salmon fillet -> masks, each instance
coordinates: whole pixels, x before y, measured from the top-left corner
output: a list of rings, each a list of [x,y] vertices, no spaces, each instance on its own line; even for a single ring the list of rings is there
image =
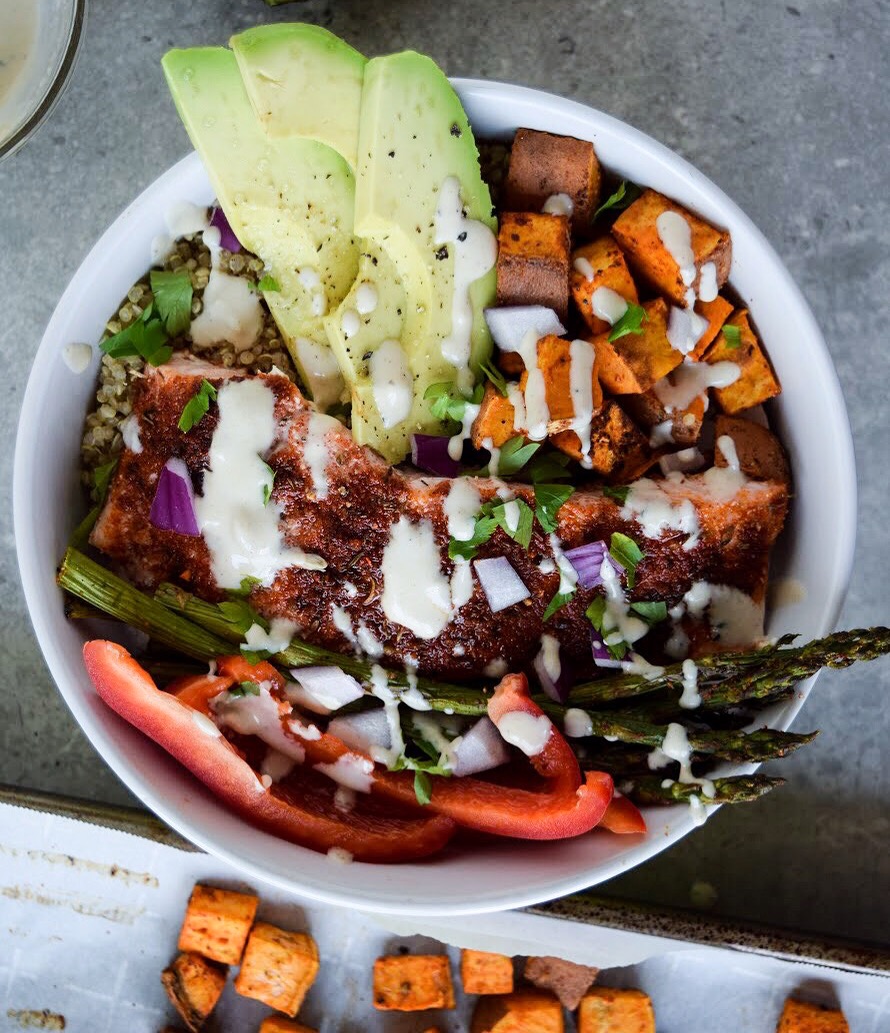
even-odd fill
[[[384,614],[382,560],[393,526],[401,519],[430,522],[440,554],[441,571],[449,577],[455,565],[448,558],[449,535],[444,506],[452,481],[388,466],[375,452],[354,442],[347,428],[330,420],[325,429],[327,496],[319,499],[305,447],[312,408],[289,379],[275,373],[258,378],[273,392],[278,441],[265,459],[276,473],[271,501],[281,509],[279,527],[287,546],[298,546],[327,560],[324,571],[289,566],[251,594],[251,603],[265,618],[284,617],[298,624],[303,639],[345,653],[354,648],[343,628],[343,611],[355,627],[361,622],[383,648],[383,661],[392,665],[413,662],[427,675],[455,680],[477,677],[490,662],[503,660],[511,671],[525,668],[539,651],[542,633],[552,634],[580,673],[590,671],[590,625],[584,613],[596,591],[581,590],[545,624],[542,615],[559,586],[550,540],[537,523],[527,551],[498,529],[476,558],[506,556],[529,590],[530,598],[495,614],[475,577],[472,595],[435,639],[423,639]],[[216,404],[187,435],[177,429],[180,413],[205,378],[220,389],[226,381],[255,378],[180,356],[165,366],[148,369],[134,390],[133,407],[142,451],[124,449],[91,539],[133,583],[150,590],[163,581],[178,582],[208,601],[225,598],[214,577],[210,552],[204,540],[154,528],[148,518],[160,471],[170,457],[181,457],[192,473],[196,492],[200,494],[218,414]],[[770,549],[783,525],[789,501],[786,484],[750,480],[728,499],[715,494],[698,474],[678,483],[660,482],[675,501],[691,500],[701,529],[694,548],[683,549],[687,534],[669,531],[659,538],[646,538],[621,505],[594,488],[580,488],[560,509],[558,534],[566,550],[623,531],[644,548],[631,600],[662,600],[673,607],[697,581],[732,586],[760,604],[764,600]],[[684,626],[695,651],[713,650],[713,631],[704,620],[686,618]],[[494,497],[502,481],[473,479],[483,501]],[[642,650],[651,660],[661,654],[657,631],[649,634]],[[511,482],[516,495],[534,506],[533,488]]]

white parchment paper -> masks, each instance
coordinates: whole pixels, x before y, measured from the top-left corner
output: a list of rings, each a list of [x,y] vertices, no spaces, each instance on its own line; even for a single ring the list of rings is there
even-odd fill
[[[323,1033],[419,1033],[435,1023],[444,1033],[462,1033],[467,1029],[471,1004],[460,995],[456,946],[475,946],[511,954],[548,953],[607,968],[600,981],[645,989],[654,999],[659,1033],[772,1033],[784,996],[796,990],[815,1000],[840,1000],[855,1033],[890,1032],[890,978],[684,944],[671,940],[519,913],[437,920],[381,918],[305,902],[260,884],[248,886],[224,862],[66,818],[0,805],[0,1030],[30,1029],[44,1011],[44,1028],[60,1028],[58,1016],[64,1017],[64,1029],[94,1033],[156,1033],[175,1018],[159,982],[160,972],[175,955],[178,930],[192,886],[198,881],[255,891],[261,896],[260,916],[288,928],[309,930],[319,943],[321,972],[301,1011],[300,1020]],[[451,944],[458,1003],[455,1012],[406,1015],[374,1012],[371,1002],[371,969],[375,956],[400,950],[440,952],[442,942]],[[207,1030],[219,1033],[253,1033],[269,1009],[240,997],[228,986]]]

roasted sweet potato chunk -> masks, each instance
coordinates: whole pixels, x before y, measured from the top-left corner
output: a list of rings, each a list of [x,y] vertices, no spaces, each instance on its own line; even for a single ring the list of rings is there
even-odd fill
[[[640,465],[645,469],[652,461],[647,438],[616,402],[609,400],[591,422],[590,469],[604,476],[612,475],[626,467],[630,469]],[[549,440],[555,447],[579,461],[583,458],[580,437],[570,430],[551,435]]]
[[[702,279],[702,268],[710,263],[714,266],[712,277],[706,276],[706,280],[715,280],[718,287],[722,287],[728,278],[731,262],[731,241],[728,231],[719,230],[660,193],[648,189],[624,211],[613,224],[612,233],[625,253],[631,266],[652,287],[678,305],[686,305],[690,287],[698,294]],[[691,248],[695,268],[694,277],[686,284],[676,260],[662,241],[657,224],[658,217],[669,210],[685,218],[691,230]]]
[[[259,1033],[316,1033],[316,1031],[309,1028],[299,1022],[276,1015],[272,1015],[265,1018],[262,1022],[259,1029]]]
[[[704,357],[704,361],[711,363],[727,361],[737,364],[741,371],[740,377],[732,384],[724,388],[715,388],[713,393],[724,412],[733,415],[761,404],[780,393],[781,388],[765,352],[751,326],[746,310],[739,310],[725,324],[737,328],[739,344],[735,344],[734,334],[728,337],[722,330]]]
[[[515,417],[515,409],[509,399],[502,396],[492,383],[487,383],[478,414],[472,425],[471,438],[473,446],[478,449],[485,447],[485,442],[489,440],[493,447],[500,447],[510,438],[522,432],[514,427]]]
[[[528,957],[525,964],[524,973],[525,979],[542,989],[551,990],[566,1009],[573,1010],[577,1008],[585,992],[591,987],[598,973],[598,969],[570,962],[560,958],[548,956]]]
[[[497,994],[508,994],[513,991],[514,979],[513,961],[510,957],[495,953],[464,949],[461,953],[461,981],[465,993],[482,995]]]
[[[518,129],[511,150],[509,167],[504,189],[504,207],[510,210],[540,212],[548,198],[558,194],[565,194],[570,198],[572,206],[571,222],[575,232],[584,232],[590,223],[599,201],[601,170],[591,142],[529,129]]]
[[[644,992],[634,989],[615,989],[603,987],[594,987],[585,995],[580,1004],[577,1019],[578,1033],[655,1033],[655,1018],[650,998]]]
[[[570,272],[570,288],[574,301],[591,332],[595,334],[607,333],[612,326],[609,322],[594,315],[592,300],[595,292],[599,287],[613,290],[628,302],[638,303],[637,289],[621,249],[611,236],[604,236],[577,249],[572,255],[572,266]]]
[[[672,347],[667,337],[668,306],[662,299],[656,299],[642,305],[646,315],[639,333],[626,334],[611,342],[608,333],[600,334],[592,340],[597,353],[599,378],[604,388],[614,394],[639,394],[646,391],[683,361],[683,355]]]
[[[732,439],[740,469],[746,476],[757,480],[790,481],[790,473],[787,457],[777,437],[768,429],[750,420],[740,417],[721,415],[717,417],[715,430],[717,446],[715,450],[715,466],[728,466],[728,460],[720,445],[720,438],[725,435]]]
[[[789,998],[785,1003],[777,1028],[777,1033],[849,1033],[849,1026],[842,1012],[795,1000]]]
[[[221,963],[234,965],[239,963],[257,909],[258,898],[254,895],[199,885],[194,886],[186,911],[179,936],[178,947],[180,951],[194,952]]]
[[[548,433],[555,433],[567,428],[575,416],[571,379],[573,360],[573,342],[549,334],[539,341],[537,347],[537,364],[543,375],[545,387],[545,396],[549,414]],[[592,408],[595,413],[602,407],[602,390],[599,379],[595,349],[592,356],[591,387]],[[520,381],[520,387],[525,393],[529,373],[525,371]],[[576,348],[584,348],[589,342],[581,342]]]
[[[284,930],[265,922],[257,922],[251,931],[240,970],[234,982],[235,990],[242,995],[262,1002],[292,1017],[296,1014],[317,975],[319,964],[317,947],[312,937],[307,934]]]
[[[653,390],[637,395],[623,395],[621,400],[623,407],[636,423],[651,433],[657,428],[664,428],[663,441],[654,444],[676,444],[686,446],[696,443],[699,438],[705,411],[705,400],[703,395],[695,398],[686,409],[669,413]]]
[[[170,1000],[185,1024],[192,1033],[200,1030],[220,998],[226,982],[226,968],[192,952],[181,952],[171,965],[162,972],[161,981]]]
[[[708,327],[699,339],[689,357],[698,362],[713,342],[722,327],[733,311],[733,305],[726,299],[720,295],[711,302],[696,301],[695,312],[708,320]]]
[[[498,240],[497,277],[497,305],[543,305],[553,309],[563,322],[567,315],[569,291],[570,240],[569,225],[567,217],[532,213],[518,213],[505,212],[501,216]]]
[[[488,996],[481,998],[476,1007],[471,1026],[471,1033],[564,1033],[563,1011],[559,1002],[552,994],[538,990],[522,990],[506,996]]]
[[[376,959],[374,967],[374,1007],[380,1010],[413,1011],[454,1008],[455,1004],[449,959],[447,955],[405,955],[401,956],[386,956]]]

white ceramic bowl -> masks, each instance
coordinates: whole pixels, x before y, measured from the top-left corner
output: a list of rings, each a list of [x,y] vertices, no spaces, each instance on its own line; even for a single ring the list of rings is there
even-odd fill
[[[75,717],[106,762],[148,807],[190,840],[250,875],[317,899],[374,911],[419,915],[472,913],[510,908],[550,899],[605,881],[666,849],[694,828],[687,807],[648,810],[648,837],[623,837],[600,833],[560,843],[492,842],[471,850],[458,850],[421,864],[390,867],[334,864],[325,857],[255,830],[226,810],[193,777],[103,705],[94,692],[81,663],[82,631],[64,618],[61,594],[54,583],[55,568],[82,511],[77,472],[81,425],[93,390],[98,356],[87,373],[75,376],[62,361],[62,349],[71,342],[97,342],[104,324],[133,281],[146,271],[152,238],[163,230],[163,214],[175,200],[209,203],[214,197],[198,157],[194,153],[177,164],[136,199],[95,245],[59,302],[39,349],[26,392],[18,436],[14,486],[16,540],[27,603],[48,666]],[[801,294],[767,241],[736,205],[691,165],[643,134],[593,109],[543,93],[500,83],[460,80],[455,83],[479,137],[506,137],[519,125],[592,140],[605,167],[621,176],[654,187],[731,231],[733,243],[732,285],[750,307],[784,388],[770,414],[790,453],[795,480],[793,515],[775,556],[774,576],[796,578],[807,588],[805,598],[771,616],[770,633],[795,631],[809,637],[827,632],[835,622],[850,574],[856,522],[856,485],[851,437],[842,395],[820,331]],[[787,727],[799,708],[800,700],[768,715],[780,727]]]

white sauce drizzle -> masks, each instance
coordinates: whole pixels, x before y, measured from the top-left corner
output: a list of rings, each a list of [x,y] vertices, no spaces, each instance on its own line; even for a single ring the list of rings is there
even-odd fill
[[[426,520],[414,524],[403,515],[391,528],[389,540],[384,550],[381,568],[383,578],[382,607],[387,619],[407,628],[420,638],[430,640],[438,637],[452,618],[453,610],[449,579],[442,573],[440,553],[431,523]]]
[[[361,321],[358,312],[353,309],[345,309],[342,314],[340,328],[345,338],[348,339],[356,335],[361,328]]]
[[[84,373],[91,363],[93,354],[93,349],[91,345],[86,343],[73,343],[64,347],[62,351],[63,360],[71,372],[78,374]]]
[[[316,499],[322,500],[327,498],[329,490],[329,480],[327,474],[327,467],[330,457],[325,437],[329,431],[339,431],[341,427],[337,420],[324,414],[311,411],[308,414],[303,452],[303,459],[309,471]]]
[[[336,789],[334,797],[334,805],[336,809],[344,813],[349,813],[354,809],[357,799],[355,790],[349,788],[341,785]]]
[[[546,439],[550,415],[546,397],[546,385],[543,373],[539,367],[537,343],[540,338],[538,332],[532,328],[523,336],[518,352],[523,361],[528,375],[524,393],[525,397],[526,418],[528,425],[526,432],[529,438],[534,441]]]
[[[579,273],[584,276],[588,282],[592,282],[595,277],[595,272],[587,257],[580,256],[574,259],[573,268]]]
[[[330,847],[327,852],[326,855],[331,862],[338,864],[351,864],[354,859],[354,855],[344,848],[338,847]]]
[[[678,503],[662,489],[659,483],[649,478],[640,478],[632,484],[620,513],[623,519],[634,520],[638,523],[643,534],[649,538],[660,538],[665,531],[674,530],[686,533],[688,537],[682,547],[688,551],[697,545],[700,528],[697,512],[690,499],[681,499]]]
[[[336,629],[341,632],[350,644],[355,647],[358,647],[358,641],[353,628],[351,617],[345,609],[338,605],[333,605],[331,609],[331,615],[333,623]]]
[[[251,650],[265,650],[273,654],[287,650],[298,628],[297,624],[287,619],[275,617],[270,623],[270,627],[267,633],[260,624],[253,623],[245,634],[245,642]]]
[[[696,275],[695,260],[691,245],[691,228],[685,217],[675,211],[670,210],[660,213],[656,220],[656,227],[660,240],[678,266],[682,281],[688,288],[694,282]]]
[[[390,747],[372,746],[370,752],[375,761],[386,764],[389,768],[404,754],[405,744],[401,727],[398,699],[391,689],[386,671],[376,663],[372,668],[371,677],[372,694],[382,701],[389,730]]]
[[[374,635],[364,622],[360,622],[356,631],[356,637],[359,647],[364,653],[373,658],[378,658],[383,655],[384,649],[383,645]]]
[[[690,590],[684,595],[683,600],[692,616],[701,617],[706,609],[709,624],[717,639],[721,644],[729,646],[748,646],[763,639],[763,605],[755,602],[746,594],[733,586],[721,585],[700,581],[694,583]]]
[[[273,748],[269,748],[261,762],[260,769],[261,777],[269,779],[269,785],[280,781],[292,772],[296,762],[291,757]]]
[[[608,287],[597,287],[591,297],[591,310],[596,317],[607,322],[613,326],[626,314],[628,307],[627,301],[619,293]]]
[[[715,363],[693,362],[687,359],[671,373],[655,383],[652,389],[668,413],[687,409],[694,399],[704,394],[707,389],[712,387],[723,388],[733,384],[741,375],[740,367],[735,363],[723,361]]]
[[[490,477],[497,477],[499,472],[500,448],[494,446],[493,441],[491,437],[487,437],[482,440],[483,448],[488,451],[490,457],[488,466]]]
[[[698,667],[692,659],[685,659],[682,664],[683,684],[683,690],[679,702],[680,707],[686,709],[696,709],[701,705],[702,699],[698,691]]]
[[[579,438],[581,446],[581,465],[588,470],[591,466],[590,452],[591,446],[591,424],[593,413],[593,373],[596,354],[593,346],[586,341],[575,339],[570,343],[570,390],[573,408],[572,429]]]
[[[533,715],[524,711],[516,710],[503,715],[496,724],[498,731],[505,741],[521,750],[526,756],[533,757],[539,755],[546,745],[553,731],[553,725],[546,715]]]
[[[562,544],[556,533],[550,533],[549,541],[553,555],[553,559],[560,574],[560,583],[558,589],[558,594],[570,594],[576,589],[578,578],[577,572],[562,550]]]
[[[738,472],[740,471],[740,464],[734,440],[730,435],[720,435],[716,440],[716,445],[722,454],[729,469]]]
[[[300,283],[310,295],[310,303],[312,314],[318,317],[325,315],[328,309],[327,295],[320,277],[316,269],[312,267],[304,267],[299,270],[298,277]]]
[[[369,315],[376,309],[378,302],[378,296],[376,288],[371,283],[363,282],[357,289],[355,297],[356,309],[360,315]]]
[[[280,509],[277,503],[263,501],[263,485],[268,485],[268,471],[261,457],[276,443],[276,425],[273,393],[260,379],[228,382],[218,390],[219,417],[209,450],[209,468],[204,474],[202,495],[195,498],[195,509],[199,527],[210,552],[213,574],[220,588],[239,589],[243,578],[251,576],[268,586],[280,570],[293,566],[316,570],[326,569],[327,561],[296,546],[285,547],[279,525]]]
[[[177,239],[184,236],[204,232],[209,226],[209,212],[207,206],[199,205],[186,201],[178,201],[173,203],[168,207],[164,217],[168,232],[172,238]]]
[[[203,310],[192,322],[190,331],[193,342],[199,347],[207,347],[225,340],[239,349],[248,349],[259,337],[263,324],[263,313],[259,297],[256,293],[251,291],[245,278],[228,274],[217,268],[213,268],[203,294]]]
[[[483,669],[483,673],[486,677],[493,678],[501,678],[508,672],[508,665],[505,659],[499,657],[489,661]]]
[[[453,461],[460,461],[463,452],[464,442],[471,437],[472,426],[480,410],[481,405],[468,402],[465,405],[462,421],[461,431],[451,437],[448,444],[448,454]]]
[[[457,369],[456,382],[461,391],[469,392],[472,387],[473,376],[469,367],[473,313],[469,292],[472,283],[490,271],[494,266],[497,254],[497,240],[491,229],[483,223],[465,216],[460,194],[460,182],[455,176],[449,176],[443,182],[440,188],[435,218],[434,237],[436,245],[447,244],[453,259],[453,278],[451,332],[441,343],[442,356]]]
[[[673,420],[669,419],[656,425],[651,429],[649,441],[650,447],[654,449],[666,445],[675,443],[674,434],[673,435],[674,425]]]
[[[564,715],[564,732],[567,737],[572,738],[584,738],[593,735],[592,721],[589,715],[583,710],[576,708],[568,708]]]
[[[709,324],[707,319],[698,314],[692,308],[682,309],[672,305],[670,311],[667,330],[667,338],[673,348],[685,355],[689,354],[695,347],[707,329]]]
[[[462,558],[456,558],[450,581],[450,587],[453,612],[455,613],[470,600],[474,591],[474,584],[471,565],[469,561]],[[464,655],[457,652],[458,648],[464,650],[462,646],[454,646],[454,655]]]
[[[313,766],[315,770],[325,775],[342,786],[355,792],[370,793],[373,780],[372,776],[374,765],[372,761],[365,757],[350,753],[346,753],[337,758],[333,763],[320,763]]]
[[[686,728],[681,724],[673,722],[669,724],[660,749],[656,747],[647,757],[650,770],[657,770],[671,761],[679,762],[680,768],[679,783],[690,785],[698,785],[702,787],[702,795],[712,799],[716,794],[716,789],[712,780],[704,778],[700,779],[694,776],[691,769],[691,758],[692,752]],[[696,824],[701,824],[706,819],[707,814],[699,796],[693,795],[689,801],[690,809]],[[673,784],[669,778],[661,784],[666,788]]]
[[[481,499],[478,491],[470,478],[454,478],[451,484],[443,506],[447,521],[448,532],[451,537],[459,541],[467,541],[473,537],[476,517],[480,509]]]
[[[512,406],[514,411],[513,428],[516,431],[524,431],[527,420],[524,395],[518,384],[514,382],[507,382],[507,397],[509,402]]]
[[[144,450],[140,438],[140,426],[138,417],[134,412],[121,423],[120,428],[124,446],[130,451],[136,454],[140,454]]]
[[[560,216],[564,216],[568,218],[572,216],[574,208],[573,200],[568,194],[560,192],[549,196],[545,201],[542,208],[542,213]]]
[[[549,679],[555,683],[561,675],[562,667],[560,656],[560,641],[554,636],[546,633],[541,636],[539,652],[534,662],[535,669],[543,669]]]
[[[718,293],[717,272],[715,262],[705,262],[700,269],[700,273],[698,293],[698,297],[705,302],[710,302],[716,299]]]
[[[369,370],[371,377],[373,398],[381,417],[384,428],[389,429],[404,421],[410,413],[413,400],[413,379],[406,355],[399,342],[393,339],[387,339],[382,342],[369,360]]]

